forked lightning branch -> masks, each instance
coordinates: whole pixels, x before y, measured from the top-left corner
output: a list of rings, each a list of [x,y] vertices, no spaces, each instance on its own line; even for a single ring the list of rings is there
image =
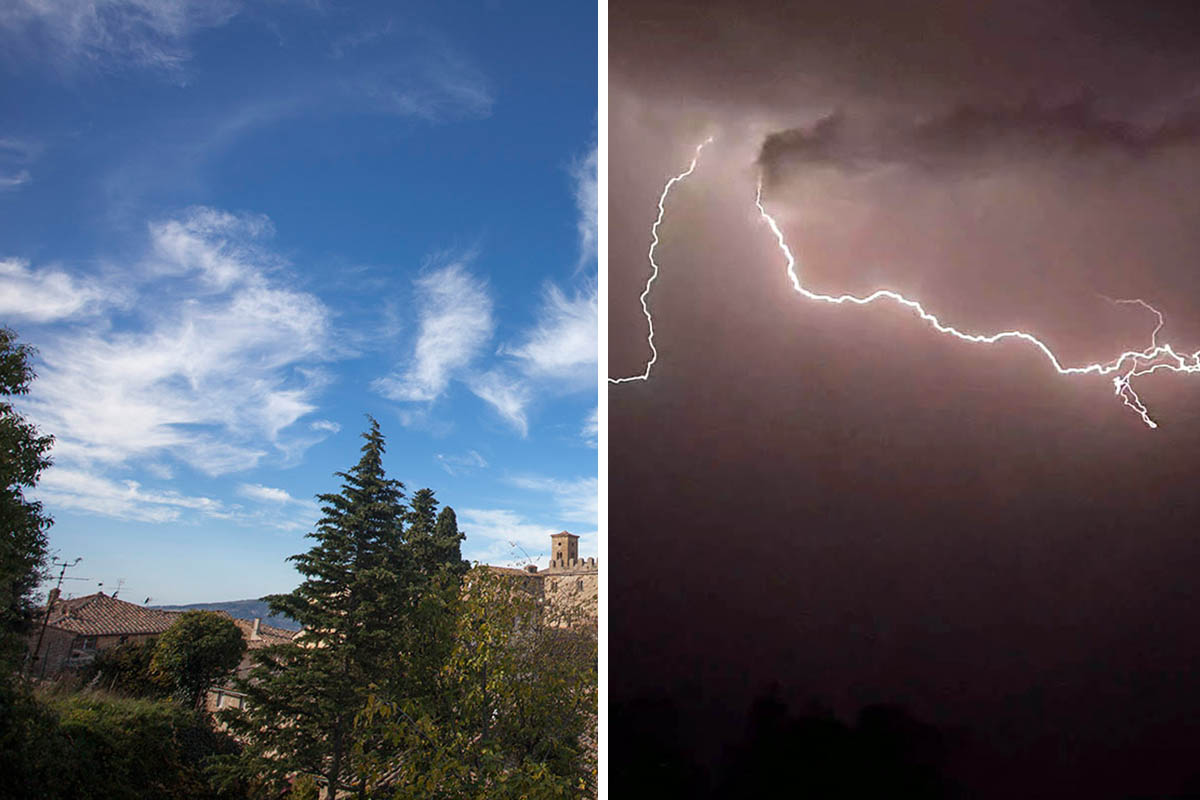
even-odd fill
[[[807,300],[829,304],[863,306],[878,302],[892,303],[905,308],[936,332],[973,344],[990,345],[1010,340],[1020,341],[1037,349],[1059,375],[1094,375],[1110,377],[1116,395],[1151,428],[1158,427],[1132,385],[1136,379],[1160,371],[1190,374],[1200,373],[1200,350],[1190,353],[1181,353],[1168,343],[1158,343],[1158,335],[1164,324],[1163,314],[1142,299],[1112,301],[1117,303],[1139,305],[1155,315],[1158,323],[1151,335],[1151,344],[1142,350],[1127,350],[1112,360],[1075,366],[1066,366],[1048,346],[1033,334],[1020,330],[1008,330],[995,333],[971,333],[947,324],[916,301],[890,289],[880,289],[863,296],[847,294],[833,295],[816,292],[805,286],[800,278],[796,259],[777,221],[767,210],[763,196],[763,186],[761,176],[757,188],[755,202],[761,218],[769,228],[786,263],[786,273],[795,292]],[[687,169],[668,180],[659,198],[657,217],[651,229],[652,241],[648,253],[651,271],[640,299],[649,330],[647,338],[650,355],[642,374],[608,379],[614,384],[648,380],[658,357],[654,341],[654,326],[648,298],[661,269],[654,257],[659,241],[658,232],[665,215],[665,206],[671,190],[695,171],[704,147],[711,142],[710,138],[699,145]]]

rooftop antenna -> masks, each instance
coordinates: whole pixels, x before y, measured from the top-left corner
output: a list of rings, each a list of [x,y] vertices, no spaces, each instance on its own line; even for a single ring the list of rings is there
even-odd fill
[[[125,582],[125,578],[119,578],[117,588],[113,593],[111,597],[115,599],[118,595],[120,590]]]
[[[520,551],[525,558],[525,563],[526,565],[534,563],[534,561],[520,544],[515,541],[508,541],[508,543],[512,549]]]
[[[76,566],[83,558],[77,557],[72,561],[68,562],[57,557],[52,560],[52,564],[61,566],[60,572],[57,583],[54,589],[48,593],[47,604],[37,642],[33,651],[27,659],[27,670],[32,671],[33,662],[38,659],[45,632],[53,606],[61,592],[61,587],[67,570]],[[43,674],[44,672],[45,662],[43,661]]]

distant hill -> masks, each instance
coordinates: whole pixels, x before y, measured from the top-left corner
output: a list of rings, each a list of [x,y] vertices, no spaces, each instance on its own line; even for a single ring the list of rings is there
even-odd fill
[[[250,620],[258,618],[265,624],[292,631],[299,630],[301,626],[295,620],[283,615],[271,615],[267,603],[263,601],[254,599],[184,605],[170,605],[152,606],[159,609],[172,611],[193,610],[224,611],[235,618]]]

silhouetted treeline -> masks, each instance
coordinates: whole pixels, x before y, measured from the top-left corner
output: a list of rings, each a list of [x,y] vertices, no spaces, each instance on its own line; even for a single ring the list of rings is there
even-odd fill
[[[609,773],[611,796],[652,796],[658,798],[712,798],[722,800],[765,797],[808,798],[885,797],[952,798],[964,796],[946,772],[950,756],[966,745],[963,733],[949,733],[918,720],[898,705],[874,705],[863,708],[852,726],[817,704],[793,712],[773,688],[756,698],[749,709],[742,738],[726,746],[714,768],[702,763],[688,721],[674,701],[665,695],[644,696],[613,706]]]

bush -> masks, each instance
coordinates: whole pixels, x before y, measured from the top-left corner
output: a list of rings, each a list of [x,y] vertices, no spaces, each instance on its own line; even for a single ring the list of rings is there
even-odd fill
[[[151,673],[150,668],[157,640],[151,639],[140,642],[131,642],[100,651],[84,671],[82,678],[85,685],[110,692],[133,697],[160,698],[170,693],[161,681],[156,681]]]
[[[15,796],[35,797],[47,800],[192,800],[238,797],[238,791],[214,792],[205,770],[214,757],[235,752],[236,744],[228,737],[213,730],[203,715],[174,702],[117,696],[96,690],[77,693],[45,691],[25,697],[16,728],[14,761],[19,767],[15,774],[6,772],[5,783]]]

